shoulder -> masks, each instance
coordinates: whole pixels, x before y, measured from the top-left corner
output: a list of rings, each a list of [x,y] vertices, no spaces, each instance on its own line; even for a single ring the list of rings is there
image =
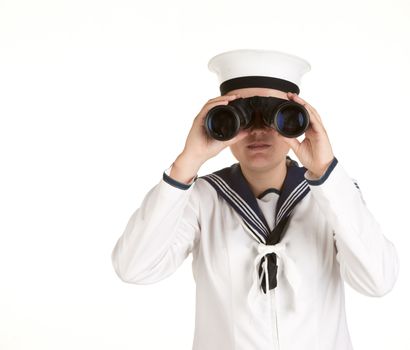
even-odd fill
[[[211,199],[214,200],[218,197],[218,195],[214,187],[211,185],[206,176],[202,176],[204,177],[198,177],[194,183],[192,187],[193,195],[198,197],[201,200]]]

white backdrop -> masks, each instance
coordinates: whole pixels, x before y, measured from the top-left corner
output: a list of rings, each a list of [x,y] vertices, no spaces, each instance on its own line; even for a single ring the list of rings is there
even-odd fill
[[[410,77],[410,3],[404,0],[331,2],[323,0],[268,1],[218,0],[199,1],[61,0],[0,0],[0,135],[1,175],[0,208],[0,349],[60,349],[191,349],[194,329],[195,291],[190,256],[172,276],[156,284],[144,286],[125,284],[116,276],[111,264],[111,252],[131,215],[182,149],[193,119],[207,100],[219,95],[219,86],[215,75],[207,70],[208,59],[220,52],[239,48],[273,49],[299,55],[311,63],[313,69],[302,78],[300,95],[317,109],[327,130],[336,156],[351,176],[358,180],[367,204],[398,251],[401,265],[399,279],[393,291],[382,298],[364,297],[346,285],[347,317],[355,350],[409,349],[410,295],[409,271],[410,263],[406,200],[410,195],[407,180]],[[231,165],[235,160],[227,149],[201,167],[200,175]]]

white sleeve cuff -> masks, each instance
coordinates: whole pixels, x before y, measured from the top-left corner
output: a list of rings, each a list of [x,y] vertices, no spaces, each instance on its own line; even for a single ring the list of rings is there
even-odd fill
[[[166,169],[163,173],[163,180],[170,185],[174,187],[178,188],[182,190],[186,190],[190,188],[193,183],[194,183],[198,176],[197,175],[192,178],[188,184],[183,183],[176,180],[170,177],[170,173],[173,165],[170,166],[170,167]]]

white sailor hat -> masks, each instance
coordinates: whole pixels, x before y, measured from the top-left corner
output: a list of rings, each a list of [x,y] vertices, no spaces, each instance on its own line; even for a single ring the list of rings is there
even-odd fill
[[[297,56],[283,52],[268,50],[243,49],[224,52],[217,55],[210,59],[208,66],[209,70],[217,74],[220,85],[221,96],[234,89],[254,87],[277,89],[286,92],[293,92],[299,94],[299,89],[301,78],[306,72],[310,71],[311,67],[307,61]]]

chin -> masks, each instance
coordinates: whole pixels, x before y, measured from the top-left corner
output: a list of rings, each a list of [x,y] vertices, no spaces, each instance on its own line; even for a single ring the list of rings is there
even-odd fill
[[[271,149],[267,152],[263,151],[259,152],[249,152],[246,147],[240,147],[234,143],[230,148],[233,155],[243,167],[257,171],[269,170],[278,166],[281,162],[285,161],[290,147],[285,147],[281,148],[276,145]]]
[[[244,166],[249,169],[256,170],[265,170],[269,169],[276,164],[275,160],[271,159],[261,156],[262,157],[254,156],[256,157],[252,157],[252,159],[244,159],[240,160],[240,164]]]

